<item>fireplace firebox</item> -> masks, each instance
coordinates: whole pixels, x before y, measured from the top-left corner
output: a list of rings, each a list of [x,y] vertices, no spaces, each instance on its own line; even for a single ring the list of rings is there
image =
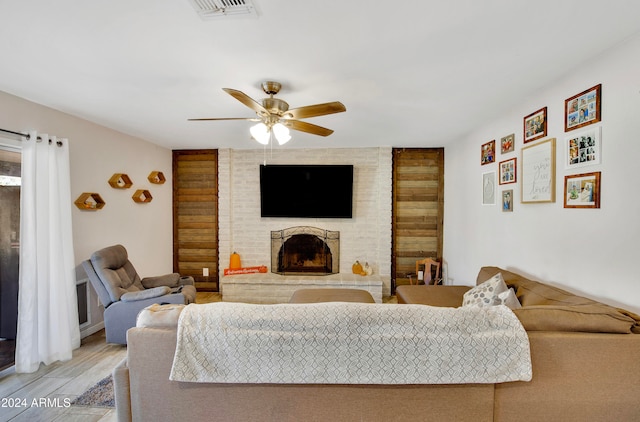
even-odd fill
[[[271,232],[271,268],[273,273],[285,275],[289,274],[326,275],[339,273],[339,248],[340,240],[338,231],[331,231],[308,226],[299,226]]]

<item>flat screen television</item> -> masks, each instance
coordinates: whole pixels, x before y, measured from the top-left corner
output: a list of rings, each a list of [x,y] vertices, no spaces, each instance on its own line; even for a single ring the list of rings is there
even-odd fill
[[[292,217],[315,218],[352,218],[353,172],[353,165],[260,165],[260,191],[261,217]]]

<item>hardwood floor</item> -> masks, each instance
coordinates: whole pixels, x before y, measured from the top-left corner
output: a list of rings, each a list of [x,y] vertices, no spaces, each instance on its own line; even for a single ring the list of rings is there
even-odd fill
[[[103,378],[110,374],[112,370],[126,355],[126,346],[111,344],[106,344],[104,330],[83,339],[81,347],[75,350],[70,361],[53,363],[47,366],[42,365],[37,372],[30,374],[16,374],[13,366],[0,372],[0,421],[116,421],[115,409],[108,408],[71,406],[68,403]]]
[[[104,329],[83,339],[80,347],[74,351],[72,360],[65,362],[56,362],[47,366],[42,365],[37,372],[30,374],[16,374],[13,366],[0,372],[0,422],[38,421],[49,422],[55,421],[104,422],[117,420],[115,410],[111,408],[71,406],[67,404],[112,372],[113,368],[126,356],[126,346],[106,343]],[[220,294],[215,292],[197,292],[196,303],[208,303],[222,300]]]

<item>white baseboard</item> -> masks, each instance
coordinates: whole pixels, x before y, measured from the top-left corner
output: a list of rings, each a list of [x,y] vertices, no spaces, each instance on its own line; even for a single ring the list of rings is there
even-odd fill
[[[84,338],[89,336],[103,329],[104,329],[104,321],[102,321],[83,330],[81,330],[80,335],[81,333],[81,338]]]

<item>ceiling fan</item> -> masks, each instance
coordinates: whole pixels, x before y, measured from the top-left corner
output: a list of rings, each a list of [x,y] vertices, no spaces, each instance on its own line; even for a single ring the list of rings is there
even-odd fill
[[[254,139],[264,145],[268,145],[272,132],[281,146],[290,140],[289,129],[300,131],[321,136],[327,136],[333,133],[333,130],[303,121],[298,120],[308,118],[337,113],[346,111],[345,105],[337,101],[326,103],[306,106],[290,109],[288,103],[273,96],[281,90],[281,84],[273,81],[264,81],[261,88],[270,97],[262,99],[261,103],[257,102],[241,91],[223,87],[224,91],[254,111],[258,117],[248,118],[205,118],[187,119],[191,121],[240,120],[255,121],[260,123],[251,127],[250,131]]]

